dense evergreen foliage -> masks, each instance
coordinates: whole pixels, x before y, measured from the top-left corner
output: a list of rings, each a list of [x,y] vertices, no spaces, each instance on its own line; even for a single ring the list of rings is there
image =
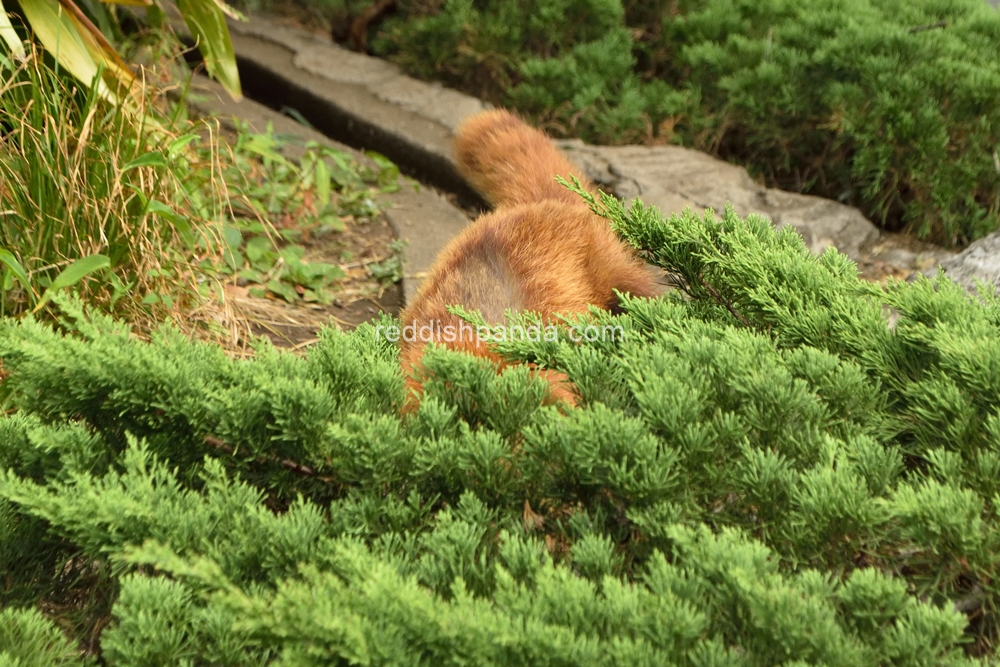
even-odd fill
[[[944,243],[965,243],[999,227],[1000,164],[994,148],[1000,143],[1000,55],[1000,15],[983,0],[611,0],[399,0],[397,14],[372,32],[375,52],[391,57],[417,76],[436,78],[530,114],[549,131],[601,142],[680,142],[743,164],[775,186],[823,195],[860,206],[869,217],[892,229],[905,228]],[[332,5],[358,12],[372,0],[333,0]],[[322,5],[325,0],[301,0]]]
[[[305,357],[262,346],[254,359],[237,359],[166,329],[149,342],[65,299],[62,332],[29,319],[0,325],[7,416],[0,420],[0,639],[0,662],[19,665],[74,664],[99,654],[106,664],[321,665],[965,665],[995,654],[1000,594],[996,587],[1000,455],[1000,305],[990,297],[972,298],[946,279],[879,286],[858,281],[854,265],[833,250],[813,258],[793,230],[777,232],[762,218],[672,216],[606,199],[595,203],[623,236],[675,276],[681,288],[658,300],[627,300],[623,316],[596,312],[580,323],[620,327],[625,335],[586,342],[512,340],[500,345],[506,355],[562,369],[584,397],[578,409],[543,408],[544,385],[520,365],[499,374],[480,360],[443,350],[428,353],[426,395],[417,412],[400,418],[403,387],[396,350],[368,324],[349,334],[328,329]],[[56,624],[87,654],[75,656]]]

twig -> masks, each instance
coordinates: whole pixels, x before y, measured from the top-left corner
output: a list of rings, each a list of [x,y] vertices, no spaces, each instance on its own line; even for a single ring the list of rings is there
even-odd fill
[[[909,33],[916,33],[940,28],[944,28],[948,26],[948,22],[944,20],[937,22],[932,24],[914,27],[909,29]]]
[[[741,314],[725,299],[721,296],[717,290],[699,276],[699,281],[702,287],[706,289],[715,300],[726,307],[740,322],[746,326],[750,326],[748,320]]]
[[[278,464],[292,472],[301,476],[308,477],[313,477],[319,481],[326,482],[330,482],[334,481],[333,477],[319,475],[311,468],[293,461],[286,459],[278,459],[274,457],[264,456],[252,458],[254,462],[269,464]],[[233,447],[225,443],[221,440],[213,436],[205,436],[204,441],[210,446],[231,455],[235,455],[235,451]]]
[[[377,257],[340,266],[344,270],[348,270],[348,269],[365,267],[369,265],[382,262],[393,256],[391,255],[387,255],[383,257]]]
[[[320,339],[315,337],[310,339],[303,341],[293,345],[290,349],[294,351],[313,344],[318,343]]]

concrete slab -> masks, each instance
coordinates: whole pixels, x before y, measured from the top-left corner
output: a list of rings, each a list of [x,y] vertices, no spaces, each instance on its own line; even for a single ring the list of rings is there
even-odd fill
[[[821,198],[766,188],[755,182],[743,168],[690,149],[674,146],[591,146],[579,141],[560,142],[561,147],[595,182],[627,200],[639,197],[644,203],[658,207],[665,215],[682,212],[686,207],[698,212],[709,209],[721,214],[729,202],[741,217],[753,213],[769,217],[778,229],[789,224],[803,237],[807,245],[818,254],[832,244],[857,262],[879,237],[878,229],[855,208]]]
[[[442,195],[429,188],[415,188],[411,184],[391,195],[393,205],[386,212],[389,221],[399,237],[408,240],[405,251],[406,269],[403,285],[405,303],[410,303],[425,276],[441,249],[469,223],[468,218]]]

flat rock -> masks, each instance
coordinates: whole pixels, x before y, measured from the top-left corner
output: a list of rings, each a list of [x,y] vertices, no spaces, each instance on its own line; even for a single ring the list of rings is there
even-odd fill
[[[1000,232],[993,233],[973,243],[960,253],[949,259],[942,261],[940,265],[945,274],[970,291],[975,291],[977,280],[992,284],[996,290],[1000,285]]]
[[[638,198],[667,215],[689,208],[697,212],[710,208],[721,215],[728,201],[739,215],[760,214],[771,219],[777,228],[791,226],[803,237],[807,245],[818,255],[832,245],[855,261],[863,259],[865,251],[879,239],[879,231],[858,209],[819,197],[790,193],[765,187],[755,182],[745,169],[693,150],[675,146],[592,146],[579,141],[566,141],[559,144],[592,180],[627,200]]]

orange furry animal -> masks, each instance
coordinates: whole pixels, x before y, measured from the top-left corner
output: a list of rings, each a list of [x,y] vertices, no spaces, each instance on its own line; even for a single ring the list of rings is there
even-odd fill
[[[453,145],[460,173],[497,209],[478,218],[442,250],[414,299],[401,316],[401,325],[414,327],[409,338],[401,341],[401,361],[410,386],[419,397],[420,383],[414,376],[428,338],[452,348],[497,361],[499,357],[465,325],[469,335],[442,337],[441,331],[459,332],[464,322],[445,308],[457,304],[468,310],[479,310],[489,325],[505,324],[504,310],[539,312],[547,325],[557,313],[586,313],[589,305],[612,309],[619,303],[613,289],[639,296],[653,296],[660,292],[647,267],[611,230],[606,221],[593,213],[582,199],[555,181],[555,176],[576,176],[589,191],[597,191],[545,136],[506,111],[490,111],[473,116],[460,127]],[[574,392],[560,373],[541,371],[552,386],[550,399],[575,404]],[[426,336],[415,335],[422,328]]]

